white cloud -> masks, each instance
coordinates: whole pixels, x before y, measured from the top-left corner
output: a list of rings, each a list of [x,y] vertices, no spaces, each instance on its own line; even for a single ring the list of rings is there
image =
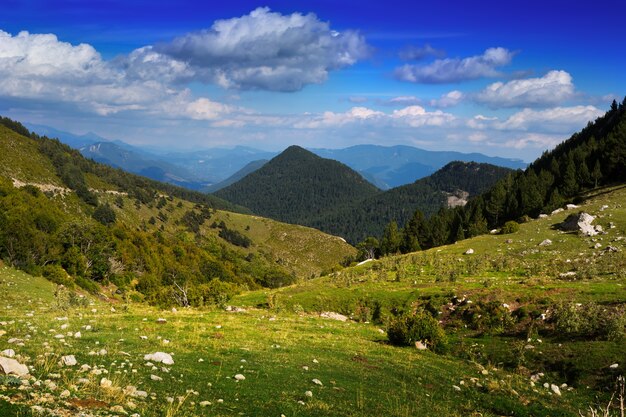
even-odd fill
[[[497,68],[509,64],[511,61],[514,53],[501,47],[487,49],[482,55],[473,56],[465,58],[455,58],[439,59],[427,65],[413,65],[407,64],[396,69],[394,74],[397,79],[408,82],[429,84],[454,83],[488,77],[495,77],[501,75]]]
[[[418,105],[422,104],[422,100],[417,97],[413,96],[399,96],[386,100],[379,100],[379,103],[383,105],[396,106],[403,106]]]
[[[113,61],[105,61],[93,47],[85,44],[75,45],[61,41],[53,34],[31,34],[23,31],[14,36],[0,30],[0,97],[18,99],[35,102],[60,103],[74,107],[74,111],[89,112],[104,116],[126,111],[131,111],[203,120],[208,120],[233,111],[232,107],[203,98],[195,99],[189,90],[170,87],[167,82],[189,73],[186,66],[154,52],[149,48],[138,49],[125,58],[119,58]]]
[[[574,95],[574,88],[571,75],[564,71],[550,71],[545,76],[538,78],[532,78],[510,81],[506,83],[498,82],[488,86],[475,97],[476,101],[483,103],[493,108],[512,107],[521,107],[550,106],[559,104],[573,97]]]
[[[188,66],[193,70],[193,79],[220,85],[225,88],[246,89],[259,89],[275,91],[298,91],[308,84],[322,83],[326,80],[330,71],[352,65],[369,54],[370,49],[361,35],[354,31],[339,32],[332,30],[327,22],[320,21],[316,15],[295,13],[288,15],[272,12],[267,8],[258,8],[249,14],[241,17],[216,21],[210,29],[184,35],[170,42],[157,45],[154,50]]]
[[[452,115],[438,110],[434,112],[427,112],[422,106],[410,106],[400,110],[395,110],[391,116],[393,118],[401,121],[412,127],[431,126],[441,126],[453,122],[456,118]]]
[[[541,131],[568,131],[582,128],[587,122],[591,121],[605,113],[594,106],[575,106],[573,107],[558,107],[542,110],[525,109],[512,115],[504,122],[494,124],[498,129],[511,130],[525,130],[535,129]]]
[[[305,115],[305,120],[295,123],[294,127],[299,128],[311,128],[334,127],[341,126],[352,123],[361,122],[371,119],[380,119],[386,116],[384,113],[363,107],[352,107],[349,111],[342,113],[337,113],[328,111],[319,116]]]
[[[430,100],[429,104],[434,107],[439,107],[443,108],[455,106],[461,102],[465,96],[460,90],[454,90],[442,95],[439,99]]]

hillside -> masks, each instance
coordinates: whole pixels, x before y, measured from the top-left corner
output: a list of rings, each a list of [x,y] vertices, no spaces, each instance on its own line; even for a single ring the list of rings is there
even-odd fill
[[[95,283],[106,285],[113,283],[122,294],[162,305],[210,304],[245,288],[273,287],[318,275],[323,271],[331,269],[356,251],[340,239],[309,228],[288,225],[267,219],[222,210],[238,207],[219,199],[153,181],[104,166],[85,159],[77,152],[53,140],[32,135],[16,122],[1,118],[0,131],[0,258],[8,264],[72,287],[77,285],[92,291],[99,291]]]
[[[249,174],[256,171],[266,164],[269,161],[265,159],[260,159],[262,160],[253,161],[249,163],[242,168],[238,171],[226,179],[203,189],[203,192],[213,193],[219,190],[237,182],[242,179]]]
[[[257,214],[288,222],[307,225],[320,214],[346,206],[357,200],[380,193],[377,189],[357,173],[339,162],[321,158],[306,150],[297,146],[291,146],[258,170],[248,175],[236,183],[217,191],[214,195],[237,204],[247,207]]]
[[[113,303],[85,294],[59,289],[49,281],[0,265],[0,294],[3,298],[0,349],[10,352],[16,362],[28,366],[29,377],[0,376],[0,415],[75,415],[79,412],[101,415],[125,414],[187,416],[210,415],[405,416],[534,416],[591,417],[607,407],[626,362],[624,348],[626,291],[623,285],[626,243],[626,188],[604,188],[588,196],[579,209],[592,214],[607,231],[597,249],[598,238],[554,230],[553,225],[566,219],[568,211],[521,225],[519,232],[506,235],[487,235],[432,250],[382,259],[282,289],[245,292],[231,300],[231,309],[200,309],[158,310],[129,299]],[[415,311],[442,331],[447,341],[444,352],[436,353],[429,341],[422,339],[425,349],[389,343],[396,324]],[[165,351],[173,360],[161,363],[147,355]],[[609,417],[620,416],[619,400],[609,404]],[[538,245],[547,238],[553,245]]]
[[[357,243],[369,236],[380,236],[388,223],[394,221],[402,227],[411,217],[417,209],[429,217],[443,207],[459,205],[463,206],[469,198],[479,195],[489,189],[499,180],[513,171],[509,169],[486,164],[457,162],[450,163],[430,176],[416,181],[411,184],[400,186],[355,202],[342,210],[333,211],[319,217],[310,225],[326,232],[345,237],[349,242]]]

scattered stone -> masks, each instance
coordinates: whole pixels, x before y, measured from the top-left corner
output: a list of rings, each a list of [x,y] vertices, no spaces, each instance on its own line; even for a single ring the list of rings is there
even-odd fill
[[[611,369],[616,369],[620,366],[619,365],[618,363],[615,363],[611,365],[608,367]]]
[[[111,388],[112,386],[112,381],[108,379],[103,377],[100,381],[100,386],[103,388]]]
[[[70,391],[66,389],[67,390],[62,391],[60,395],[60,398],[67,398],[71,395]]]
[[[416,341],[415,344],[416,349],[421,350],[426,350],[428,349],[426,345],[424,343],[420,341]]]
[[[4,357],[0,357],[0,374],[8,375],[12,374],[19,377],[24,376],[30,374],[27,366],[20,363],[14,359]]]
[[[7,349],[0,352],[0,355],[9,358],[13,358],[15,355],[15,351],[12,349]]]
[[[550,388],[555,395],[561,396],[561,392],[559,386],[551,383]]]
[[[458,386],[456,385],[451,386],[453,387],[454,391],[461,391],[461,388]]]
[[[346,322],[348,319],[348,317],[344,315],[334,312],[322,312],[319,317],[327,318],[339,321]]]
[[[61,362],[63,366],[73,366],[77,365],[77,361],[74,355],[66,355],[68,356],[64,356],[61,358]]]
[[[246,379],[244,375],[242,374],[236,374],[234,377],[234,379],[238,381],[242,381]]]
[[[550,239],[546,239],[540,243],[539,246],[548,246],[552,244],[552,241]]]
[[[81,338],[82,336],[82,335],[80,331],[75,333],[74,333],[73,337],[76,338]]]
[[[152,361],[162,363],[166,365],[173,365],[174,363],[173,359],[172,359],[171,355],[168,354],[163,352],[157,352],[152,354],[148,354],[144,356],[144,360],[148,361]]]
[[[481,372],[482,375],[488,375],[489,373],[487,369],[483,369]]]
[[[151,374],[150,377],[151,380],[156,381],[162,381],[163,379],[163,378],[153,374]]]
[[[158,318],[156,321],[157,323],[162,324],[166,323],[168,321],[164,318]]]
[[[308,398],[312,398],[313,396],[313,395],[312,391],[307,391],[306,390],[305,395]]]
[[[548,215],[546,214],[540,214],[539,217],[539,219],[544,219],[548,217]]]
[[[559,274],[559,278],[565,279],[569,278],[573,278],[576,277],[577,273],[573,271],[570,271],[562,273]]]
[[[617,247],[613,246],[608,246],[602,251],[605,252],[614,253],[619,252],[619,249]]]
[[[573,210],[578,208],[580,207],[574,204],[567,204],[566,206],[566,210]]]
[[[117,406],[112,406],[110,409],[111,412],[119,413],[121,414],[128,415],[128,414],[124,408],[120,405],[115,405]]]
[[[312,382],[317,385],[322,386],[323,386],[323,383],[318,379],[313,379]]]
[[[213,404],[209,401],[201,401],[199,404],[200,406],[205,407],[212,405]]]
[[[466,255],[470,255],[474,253],[474,250],[471,248],[467,249],[464,253]]]
[[[551,212],[551,215],[554,215],[564,211],[564,209],[560,208],[558,208]]]
[[[598,249],[602,247],[602,244],[598,242],[599,243],[596,243],[593,247],[594,249]]]

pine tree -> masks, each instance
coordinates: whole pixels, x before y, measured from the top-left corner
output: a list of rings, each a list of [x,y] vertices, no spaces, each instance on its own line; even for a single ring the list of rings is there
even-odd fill
[[[592,170],[591,176],[594,181],[594,189],[598,187],[599,180],[600,182],[602,178],[602,172],[599,160],[596,160],[593,171]]]
[[[395,254],[399,252],[402,241],[402,238],[400,233],[396,222],[392,221],[386,227],[382,238],[380,244],[380,248],[382,255]]]

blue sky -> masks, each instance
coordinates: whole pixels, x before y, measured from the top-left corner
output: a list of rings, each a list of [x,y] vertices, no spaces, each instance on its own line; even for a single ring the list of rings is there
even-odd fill
[[[550,1],[501,2],[491,1],[418,2],[308,1],[227,2],[161,1],[4,0],[0,21],[0,114],[77,133],[90,131],[134,144],[181,149],[244,145],[277,151],[291,144],[316,147],[343,147],[363,143],[412,145],[428,149],[469,151],[532,160],[604,112],[614,98],[621,101],[626,93],[626,48],[623,44],[623,18],[626,14],[626,3],[616,0],[594,2]]]

